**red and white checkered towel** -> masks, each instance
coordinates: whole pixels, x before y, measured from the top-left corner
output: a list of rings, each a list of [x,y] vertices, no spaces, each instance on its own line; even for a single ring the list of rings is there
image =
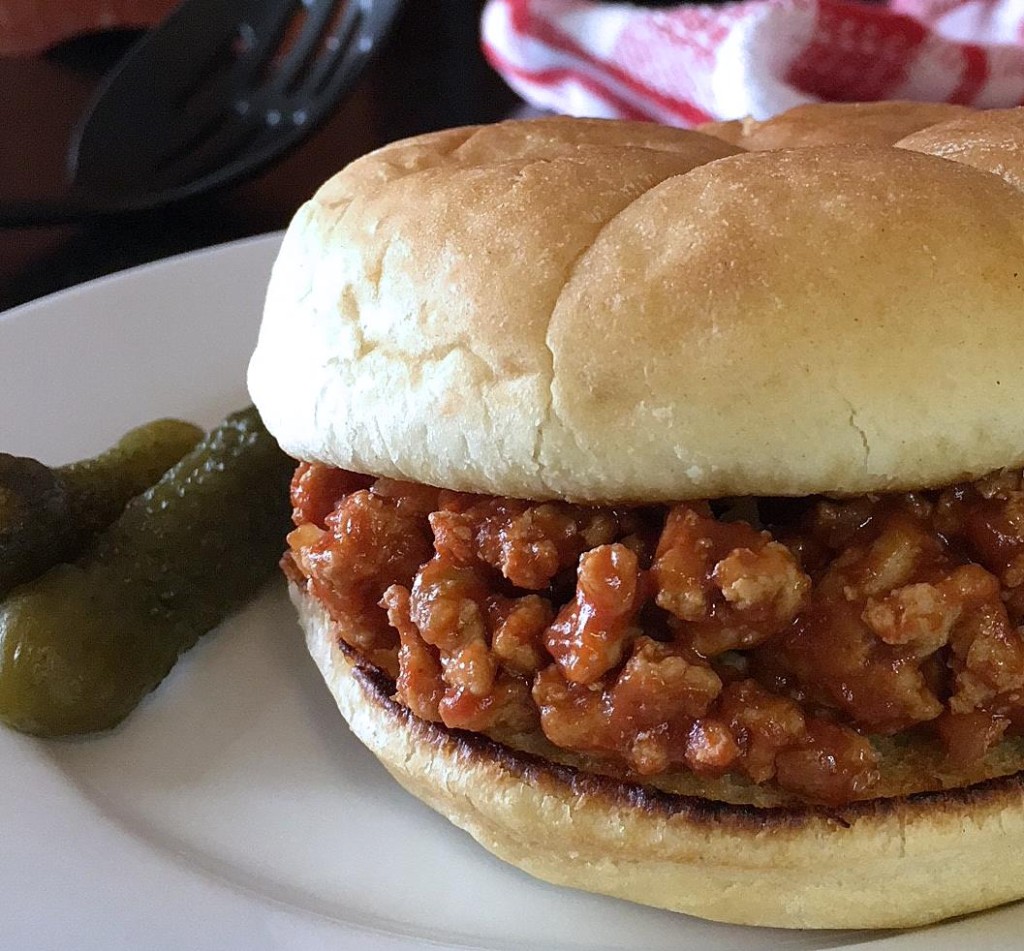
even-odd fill
[[[659,10],[590,0],[489,0],[482,18],[482,43],[490,62],[530,104],[573,115],[647,119],[688,127],[710,119],[768,116],[804,102],[897,99],[944,101],[986,107],[1018,105],[1024,101],[1024,0],[892,0],[885,6],[836,0],[746,0],[718,5],[686,5]]]

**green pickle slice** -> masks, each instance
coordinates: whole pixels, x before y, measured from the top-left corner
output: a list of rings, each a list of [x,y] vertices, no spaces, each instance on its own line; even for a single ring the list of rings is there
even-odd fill
[[[67,489],[72,520],[77,530],[91,534],[100,531],[116,519],[130,500],[152,486],[176,463],[197,445],[204,435],[202,429],[191,423],[176,419],[160,419],[145,424],[128,432],[111,448],[95,457],[61,467],[57,471]]]
[[[70,504],[66,487],[56,472],[35,459],[0,453],[0,597],[16,585],[35,577],[64,558],[69,547]]]
[[[41,577],[14,590],[0,605],[0,719],[21,731],[44,736],[84,733],[114,727],[168,674],[181,652],[252,597],[275,568],[289,524],[288,482],[294,465],[264,428],[254,407],[229,416],[152,487],[129,503],[120,517],[103,533],[77,563],[57,566]]]
[[[204,434],[198,426],[177,419],[160,419],[127,432],[115,446],[96,457],[53,470],[34,459],[0,453],[0,598],[15,586],[31,580],[58,563],[70,560],[80,555],[94,535],[115,520],[131,499],[146,490],[198,443]]]

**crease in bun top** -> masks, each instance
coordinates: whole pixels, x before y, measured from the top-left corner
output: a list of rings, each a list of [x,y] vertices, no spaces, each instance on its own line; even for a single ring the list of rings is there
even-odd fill
[[[501,856],[546,879],[731,922],[806,927],[906,926],[940,919],[1024,896],[1022,773],[1024,758],[1024,340],[1024,113],[896,103],[799,109],[764,123],[716,124],[699,133],[640,124],[550,118],[441,132],[390,145],[357,161],[327,182],[293,219],[274,269],[248,385],[269,429],[299,462],[292,488],[296,524],[283,563],[311,650],[351,727],[400,782]]]

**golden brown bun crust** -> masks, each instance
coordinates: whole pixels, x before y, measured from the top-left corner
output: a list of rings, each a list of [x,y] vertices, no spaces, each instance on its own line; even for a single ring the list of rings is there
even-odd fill
[[[354,667],[337,645],[336,631],[316,601],[292,584],[290,590],[306,632],[307,644],[351,729],[406,789],[462,828],[495,855],[547,881],[726,922],[784,927],[827,928],[909,927],[989,907],[1024,896],[1024,778],[1020,773],[962,789],[886,800],[872,800],[837,809],[808,806],[762,809],[667,793],[554,764],[489,741],[418,720],[388,696],[390,686],[382,676]]]
[[[795,107],[777,116],[761,121],[750,118],[702,124],[698,130],[750,151],[831,145],[867,145],[890,146],[905,136],[931,125],[973,113],[968,107],[950,104],[903,101],[885,101],[858,103],[814,103]]]
[[[1001,177],[1017,189],[1024,191],[1024,106],[1016,108],[975,112],[926,128],[907,136],[896,143],[897,147],[930,154],[979,169]]]
[[[902,149],[848,146],[740,154],[712,137],[653,126],[562,119],[453,130],[396,144],[365,157],[331,179],[294,219],[273,272],[260,339],[250,370],[250,390],[269,428],[291,455],[361,471],[486,494],[613,503],[738,495],[857,493],[941,485],[1024,461],[1024,339],[1018,328],[1024,305],[1024,196],[993,174]]]

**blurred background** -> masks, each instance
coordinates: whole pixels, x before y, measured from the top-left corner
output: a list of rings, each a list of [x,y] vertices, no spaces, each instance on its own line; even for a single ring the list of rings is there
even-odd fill
[[[709,120],[768,117],[804,103],[906,99],[985,107],[1024,103],[1024,4],[1019,0],[739,0],[689,4],[675,0],[279,0],[0,0],[0,310],[120,269],[182,252],[282,228],[318,185],[352,159],[394,139],[456,125],[491,122],[533,109],[695,126]],[[95,214],[113,209],[133,208],[130,214]]]
[[[0,310],[103,274],[184,251],[285,227],[296,208],[328,177],[351,159],[393,139],[453,125],[492,121],[508,115],[520,101],[484,60],[479,44],[479,19],[484,0],[410,0],[404,4],[385,43],[356,84],[317,130],[274,165],[243,183],[147,212],[54,225],[0,228]],[[0,55],[0,178],[7,192],[30,194],[63,175],[68,138],[97,84],[138,36],[137,30],[95,33],[70,39],[42,54]],[[4,26],[4,1],[0,0],[0,33]]]

